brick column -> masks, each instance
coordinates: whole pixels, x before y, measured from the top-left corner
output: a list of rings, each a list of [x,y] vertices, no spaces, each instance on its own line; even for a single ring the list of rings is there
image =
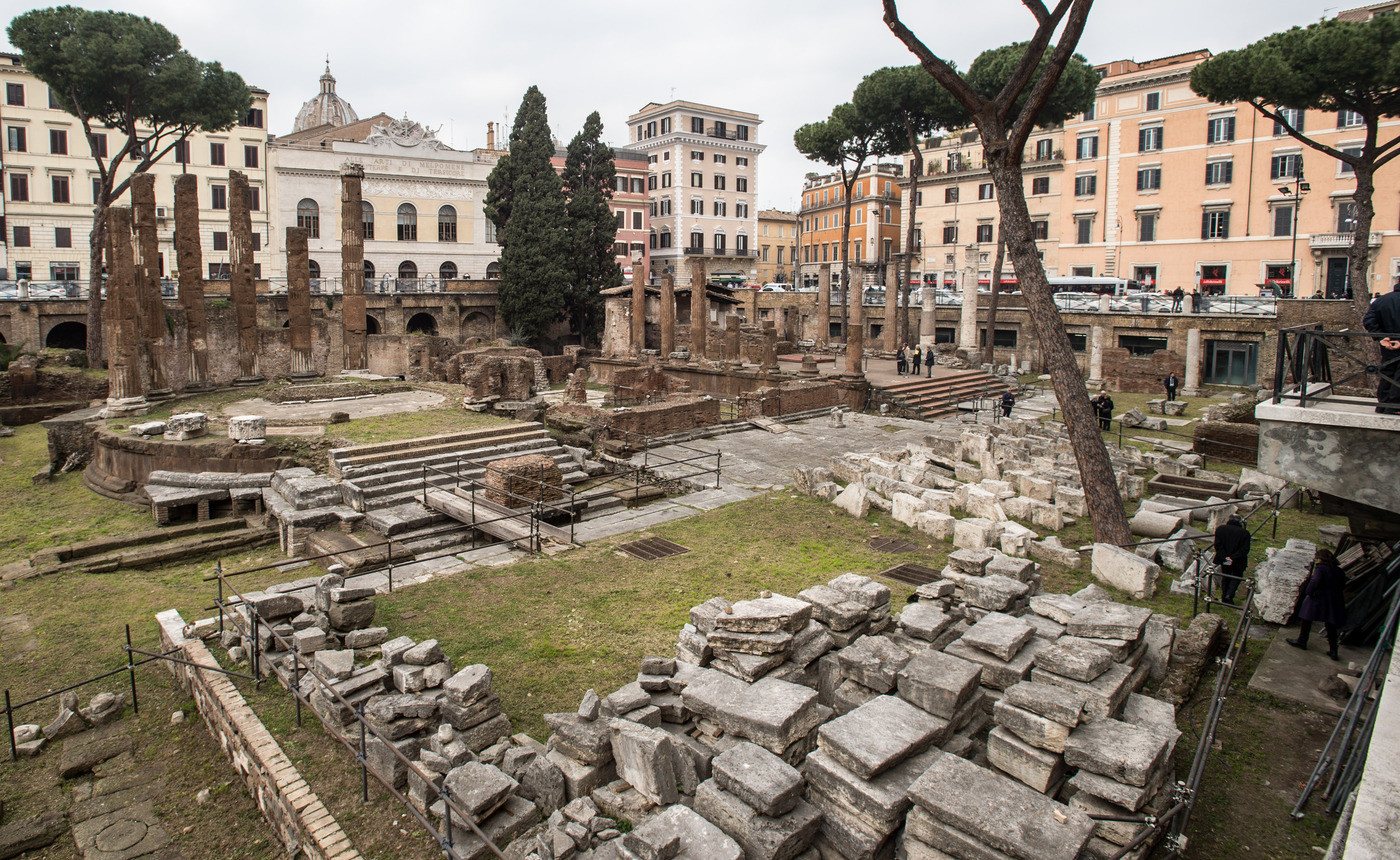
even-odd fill
[[[706,290],[706,267],[704,259],[693,259],[691,263],[691,337],[690,354],[693,360],[707,357],[708,304]]]
[[[309,230],[303,227],[286,227],[286,245],[289,319],[291,356],[291,376],[295,379],[313,378],[317,375],[313,364],[311,334],[309,250],[308,248]]]
[[[818,269],[817,317],[817,334],[815,341],[818,347],[824,347],[830,339],[831,299],[831,264],[822,264]]]
[[[155,175],[148,173],[138,173],[131,177],[132,210],[135,236],[134,255],[135,294],[140,334],[141,351],[148,399],[165,399],[173,395],[168,383],[165,365],[166,342],[169,337],[160,285],[160,269],[156,222]]]
[[[630,352],[637,357],[645,347],[645,286],[648,279],[645,254],[637,251],[632,257],[632,279]]]
[[[863,300],[865,267],[853,264],[851,268],[851,283],[846,286],[850,294],[849,311],[849,329],[846,333],[846,375],[852,377],[863,377],[864,327],[864,311]]]
[[[364,275],[364,256],[361,188],[364,172],[362,165],[351,163],[341,169],[341,242],[343,297],[342,302],[342,318],[344,351],[343,368],[347,370],[362,370],[368,367],[366,343],[366,309]]]
[[[104,304],[104,322],[107,327],[108,378],[109,392],[104,417],[117,417],[142,413],[148,409],[140,367],[139,328],[135,295],[134,254],[132,244],[132,215],[129,207],[109,207],[105,216],[107,220],[107,298]]]
[[[668,273],[662,275],[659,315],[660,320],[660,353],[663,361],[668,359],[675,349],[676,306],[674,288],[674,275]]]
[[[235,381],[236,385],[251,385],[265,381],[258,369],[259,339],[256,314],[256,296],[253,272],[254,255],[252,247],[252,237],[249,186],[246,175],[240,171],[230,170],[228,195],[230,229],[231,291],[238,331],[239,376]]]
[[[188,390],[203,390],[209,388],[208,369],[207,329],[198,194],[198,177],[194,174],[179,174],[174,179],[174,242],[179,280],[179,300],[186,313],[187,337]]]
[[[894,259],[890,259],[886,264],[884,321],[881,340],[883,351],[894,353],[898,347],[897,335],[898,331],[899,297],[898,280],[899,268]]]

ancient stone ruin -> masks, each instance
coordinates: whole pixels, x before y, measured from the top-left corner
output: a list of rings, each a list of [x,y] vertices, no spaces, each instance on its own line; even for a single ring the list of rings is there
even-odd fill
[[[366,305],[364,295],[364,261],[362,195],[363,167],[357,164],[347,164],[341,170],[341,274],[343,287],[342,308],[344,367],[348,369],[360,369],[368,366],[366,347]]]

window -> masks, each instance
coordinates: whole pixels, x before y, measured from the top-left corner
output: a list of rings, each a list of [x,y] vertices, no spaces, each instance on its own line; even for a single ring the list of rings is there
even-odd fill
[[[9,185],[9,199],[12,201],[29,201],[28,176],[24,174],[11,173]]]
[[[725,154],[719,153],[713,153],[713,163],[727,163],[727,158]]]
[[[1273,224],[1272,235],[1276,237],[1287,237],[1292,235],[1294,208],[1294,204],[1278,205],[1273,208]]]
[[[1157,283],[1158,266],[1135,266],[1133,270],[1133,278],[1138,281],[1146,287],[1150,289]]]
[[[690,153],[691,160],[696,161],[705,161],[705,154],[703,151],[693,150]]]
[[[735,139],[746,141],[749,139],[749,127],[738,123],[735,130]]]
[[[702,198],[691,198],[690,214],[695,215],[704,215],[704,202]]]
[[[942,244],[956,244],[957,240],[957,225],[946,225],[943,229],[943,233]]]
[[[1139,128],[1138,148],[1140,152],[1160,151],[1163,147],[1163,126],[1158,125],[1147,127]]]
[[[439,277],[443,280],[455,280],[458,276],[458,270],[455,263],[449,261],[441,264],[439,270]]]
[[[723,138],[727,137],[727,122],[716,120],[712,130],[713,136]]]
[[[1271,179],[1275,180],[1284,179],[1292,179],[1298,176],[1302,168],[1302,153],[1288,153],[1287,154],[1275,155],[1271,158]]]
[[[250,211],[261,211],[260,192],[260,188],[251,185],[248,190],[249,200],[249,207]]]
[[[713,188],[716,190],[724,190],[726,187],[726,177],[722,174],[715,174],[713,178]]]
[[[15,247],[27,247],[31,246],[30,228],[27,226],[15,226],[13,229],[13,243]]]
[[[1207,162],[1205,179],[1206,185],[1227,185],[1232,181],[1233,163],[1231,160]]]
[[[645,131],[645,137],[650,138],[656,136],[657,124],[654,120],[646,124]]]
[[[457,242],[457,211],[452,205],[443,205],[438,211],[438,242]]]
[[[743,255],[747,254],[748,248],[748,239],[747,235],[741,233],[736,236],[735,247],[735,252],[738,254]]]
[[[1037,220],[1032,222],[1034,239],[1038,241],[1045,241],[1049,239],[1048,220]]]
[[[1120,335],[1118,339],[1118,346],[1128,351],[1130,355],[1139,357],[1148,356],[1159,351],[1166,350],[1168,343],[1167,338],[1141,335]]]
[[[979,243],[991,243],[993,240],[993,224],[979,224],[976,229],[976,241]]]
[[[190,164],[189,145],[188,140],[180,140],[175,143],[173,149],[173,154],[175,163],[180,164]]]
[[[51,176],[52,203],[70,203],[70,179],[66,176]]]
[[[1090,244],[1092,241],[1092,234],[1093,216],[1081,216],[1076,218],[1076,244]]]
[[[259,232],[253,232],[251,235],[252,250],[256,252],[262,250],[262,234]]]
[[[51,279],[57,281],[75,281],[79,280],[80,274],[80,267],[75,263],[54,262],[50,264]]]
[[[1338,201],[1336,208],[1337,218],[1337,233],[1356,233],[1358,216],[1357,205],[1354,201]]]
[[[1037,141],[1036,146],[1036,160],[1041,161],[1050,160],[1053,156],[1053,139],[1047,138]]]
[[[1138,214],[1138,241],[1143,242],[1151,242],[1155,241],[1155,237],[1158,213],[1154,212],[1144,212]]]
[[[1207,135],[1207,140],[1209,144],[1229,142],[1235,140],[1235,116],[1231,115],[1215,117],[1208,120]]]
[[[692,116],[690,124],[690,132],[697,134],[704,134],[704,117]]]
[[[494,222],[489,219],[483,220],[484,230],[484,235],[486,243],[498,243],[497,234],[497,228]]]
[[[660,133],[664,135],[670,133],[672,129],[672,119],[669,117],[665,117],[660,120]]]
[[[634,194],[640,194],[645,192],[643,181],[640,177],[634,177],[630,179],[630,192]]]
[[[736,177],[736,192],[748,192],[748,180],[744,177]]]
[[[310,238],[319,238],[319,206],[315,201],[309,198],[304,198],[297,204],[296,213],[296,227],[307,229]]]
[[[228,251],[228,233],[224,231],[216,231],[212,233],[213,250],[218,251]]]
[[[959,188],[956,186],[951,186],[946,188],[945,189],[945,203],[956,203],[959,199]]]
[[[1161,169],[1158,167],[1150,167],[1146,168],[1140,168],[1137,173],[1137,191],[1151,191],[1160,190],[1161,186]]]
[[[1049,177],[1034,177],[1032,180],[1031,191],[1032,195],[1040,195],[1049,193]]]
[[[244,146],[244,155],[245,167],[250,168],[257,168],[259,165],[259,150],[256,145]]]
[[[1145,110],[1150,111],[1155,111],[1160,110],[1161,96],[1161,92],[1146,93],[1145,100]]]
[[[1077,144],[1076,157],[1080,160],[1095,159],[1098,154],[1098,136],[1095,134],[1078,137]]]
[[[663,227],[659,235],[659,247],[664,248],[668,248],[672,247],[672,235],[669,228]]]
[[[1348,128],[1360,126],[1364,124],[1364,118],[1360,113],[1349,110],[1338,111],[1337,128]]]
[[[740,167],[744,167],[748,166],[748,158],[744,156],[736,156],[736,166]]]
[[[735,217],[742,218],[747,218],[749,215],[749,205],[746,203],[736,202],[735,211]]]
[[[1203,213],[1202,240],[1214,240],[1227,239],[1229,235],[1229,210],[1209,210]]]
[[[101,181],[100,177],[93,176],[92,181],[92,201],[95,205],[99,202],[101,194]]]
[[[647,177],[647,190],[654,190],[657,188],[658,180],[658,176],[654,174]]]
[[[1093,196],[1096,192],[1096,174],[1083,174],[1075,177],[1075,196]]]
[[[370,240],[374,239],[374,209],[372,204],[368,201],[362,199],[362,235],[364,240]]]
[[[666,197],[659,200],[659,206],[660,214],[664,216],[672,215],[672,198]]]
[[[416,208],[412,203],[402,203],[397,210],[397,240],[402,241],[416,241],[417,237]]]
[[[1290,126],[1296,131],[1300,133],[1304,131],[1304,114],[1302,110],[1290,108],[1280,108],[1277,112],[1281,118],[1287,121]],[[1273,131],[1274,136],[1282,136],[1288,133],[1282,123],[1275,121]]]
[[[9,126],[7,129],[7,150],[13,152],[27,152],[27,133],[25,127],[15,126]]]
[[[715,200],[713,206],[713,216],[723,217],[727,215],[727,205],[725,201],[719,200]]]
[[[703,174],[698,172],[692,172],[691,177],[691,187],[696,188],[703,188]]]
[[[228,263],[208,263],[209,275],[209,280],[230,280],[231,276],[231,265]]]
[[[259,108],[251,108],[245,116],[243,120],[240,124],[246,127],[263,128],[263,110]]]
[[[1363,147],[1359,146],[1342,146],[1338,149],[1344,154],[1359,158],[1363,153]],[[1339,175],[1354,175],[1355,171],[1353,165],[1347,162],[1338,160],[1338,171]]]
[[[1096,102],[1091,104],[1089,108],[1083,113],[1082,118],[1085,121],[1090,121],[1095,119],[1096,111]]]
[[[398,278],[404,280],[415,280],[418,276],[418,272],[416,263],[410,260],[406,260],[401,262],[398,268]]]
[[[777,255],[776,262],[781,266],[784,262],[784,246],[780,246],[776,248]],[[917,236],[916,239],[917,242]]]
[[[1088,334],[1082,333],[1068,332],[1068,336],[1071,345],[1072,351],[1082,353],[1087,351]]]
[[[50,129],[49,133],[50,145],[50,153],[57,155],[68,155],[68,148],[67,131],[59,129]]]
[[[993,199],[994,189],[993,183],[988,182],[979,184],[978,189],[978,200],[989,200]]]
[[[703,233],[694,230],[690,235],[690,249],[699,250],[703,248]]]
[[[210,142],[210,164],[213,166],[225,166],[225,147],[224,143]]]
[[[62,227],[64,228],[55,228],[55,247],[60,248],[72,248],[72,232],[71,228]]]
[[[642,222],[643,218],[642,212],[639,209],[632,212],[631,222],[632,221],[632,230],[641,230],[643,226]]]
[[[6,83],[6,104],[13,106],[25,106],[24,88],[23,84],[15,83]]]

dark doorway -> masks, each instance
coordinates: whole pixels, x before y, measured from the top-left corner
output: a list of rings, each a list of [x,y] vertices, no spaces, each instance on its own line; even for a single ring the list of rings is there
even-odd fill
[[[381,328],[379,322],[372,316],[367,315],[366,322],[366,335],[376,335],[381,333]]]
[[[72,321],[66,321],[56,325],[49,331],[44,344],[46,348],[71,349],[86,349],[86,342],[87,326],[83,323]]]
[[[1346,298],[1349,276],[1348,261],[1347,257],[1329,257],[1327,261],[1326,282],[1326,290],[1325,294],[1327,298]]]
[[[419,334],[436,336],[437,332],[437,323],[435,319],[431,314],[420,312],[412,316],[409,320],[406,327],[409,334]]]

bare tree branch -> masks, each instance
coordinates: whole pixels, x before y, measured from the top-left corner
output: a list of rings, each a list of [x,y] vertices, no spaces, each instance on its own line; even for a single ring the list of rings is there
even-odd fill
[[[970,114],[978,114],[989,102],[969,86],[947,62],[938,57],[911,31],[900,21],[895,0],[882,0],[884,11],[884,21],[893,34],[919,59],[922,66],[927,70],[937,83],[944,87]]]
[[[1034,126],[1036,118],[1049,99],[1063,71],[1072,57],[1087,20],[1093,0],[1073,0],[1073,6],[1069,10],[1064,29],[1049,62],[1047,70],[1037,81],[1008,134],[1008,144],[1018,159]]]
[[[1054,11],[1045,16],[1037,15],[1038,26],[1017,66],[993,101],[997,115],[1004,125],[1009,124],[1011,110],[1031,80],[1057,27],[1073,0],[1060,0]]]

